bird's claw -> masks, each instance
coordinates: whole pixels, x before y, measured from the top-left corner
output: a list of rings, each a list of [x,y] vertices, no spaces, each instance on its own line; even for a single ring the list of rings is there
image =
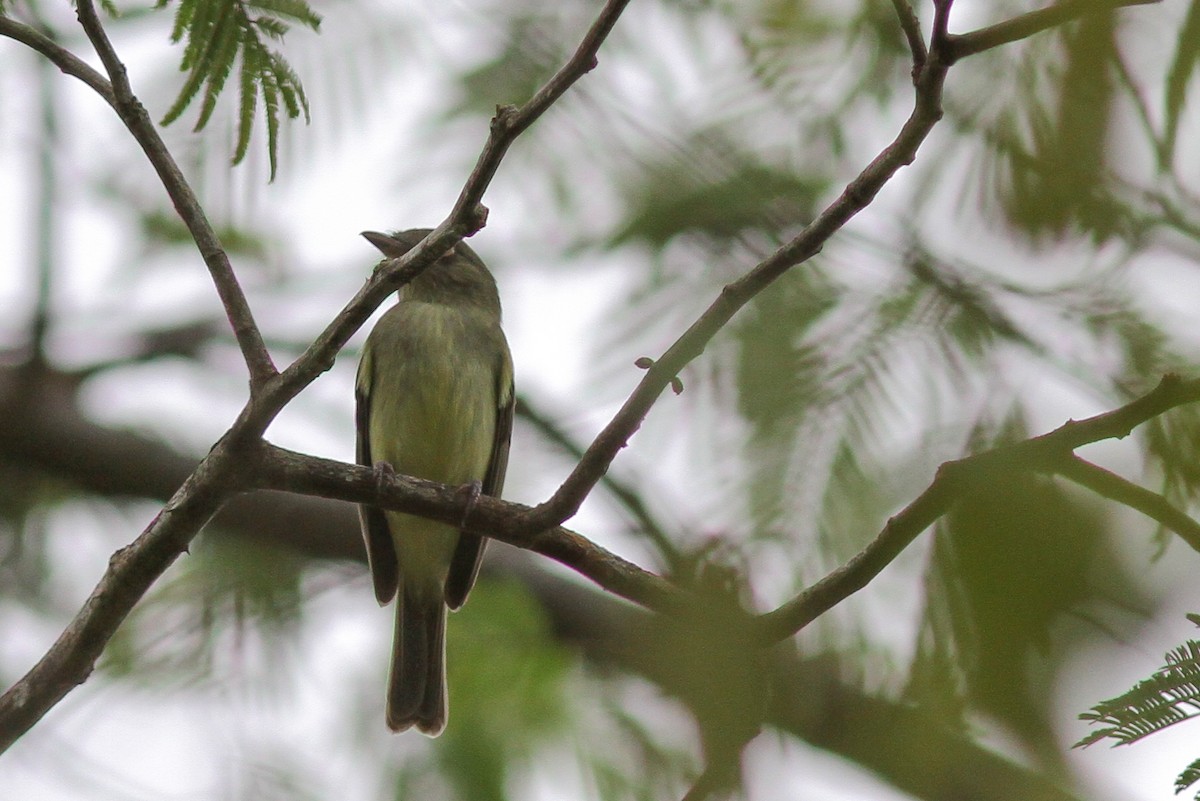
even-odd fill
[[[465,504],[464,509],[460,523],[460,527],[465,527],[467,519],[475,507],[482,494],[482,484],[480,480],[474,480],[458,487],[457,493],[465,496]]]
[[[383,461],[379,461],[374,464],[373,469],[377,485],[381,488],[396,478],[396,474],[395,470],[389,462]]]

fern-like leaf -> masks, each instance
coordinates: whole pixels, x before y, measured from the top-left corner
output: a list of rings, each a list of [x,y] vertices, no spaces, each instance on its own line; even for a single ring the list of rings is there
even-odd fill
[[[257,108],[258,88],[256,84],[256,78],[261,68],[257,61],[257,51],[251,49],[244,51],[239,79],[239,105],[238,136],[232,161],[235,164],[240,163],[247,153],[252,131],[255,112]]]
[[[268,140],[268,153],[270,176],[274,178],[277,168],[277,149],[279,125],[279,90],[274,72],[264,69],[261,73],[261,88],[263,93]]]
[[[306,122],[310,122],[310,114],[308,102],[299,78],[287,63],[276,55],[272,53],[271,68],[281,89],[289,116],[294,118],[303,113]]]
[[[272,39],[277,41],[281,41],[290,28],[288,24],[276,19],[265,17],[260,17],[252,21],[254,25],[267,36]]]
[[[182,71],[195,69],[211,43],[215,29],[222,14],[228,7],[226,0],[195,0],[195,9],[187,23],[183,34],[187,36],[180,68]]]
[[[172,42],[186,39],[180,69],[189,73],[179,94],[162,119],[164,125],[174,122],[203,90],[203,98],[194,130],[200,131],[208,124],[230,75],[239,63],[237,133],[233,162],[239,164],[247,153],[261,92],[268,139],[267,144],[271,180],[275,178],[281,109],[293,120],[303,114],[307,123],[310,119],[308,102],[299,78],[281,55],[266,48],[264,39],[281,40],[290,28],[290,22],[298,22],[315,31],[322,20],[304,0],[180,0],[171,35]]]
[[[163,116],[160,125],[169,125],[177,119],[187,107],[198,92],[204,80],[204,73],[195,69],[188,77],[175,101]]]
[[[210,50],[205,59],[207,78],[204,98],[198,118],[193,130],[198,132],[204,128],[216,106],[216,102],[232,69],[239,50],[239,28],[235,21],[235,15],[230,8],[230,13],[223,15],[216,29]]]
[[[1148,678],[1139,682],[1126,693],[1095,705],[1091,711],[1081,714],[1080,719],[1104,726],[1078,742],[1076,747],[1085,747],[1105,739],[1115,740],[1117,745],[1129,744],[1177,723],[1200,715],[1200,641],[1190,640],[1165,655],[1166,663]]]
[[[249,8],[267,12],[267,18],[286,17],[302,24],[314,30],[318,28],[322,18],[303,0],[248,0],[245,5]]]
[[[173,43],[179,42],[183,35],[190,27],[200,0],[181,0],[175,18],[169,40]],[[160,0],[158,9],[166,6],[168,0]]]
[[[1176,794],[1182,792],[1200,781],[1200,759],[1197,759],[1184,769],[1176,779],[1175,788]],[[1200,791],[1194,797],[1195,801],[1200,801]]]

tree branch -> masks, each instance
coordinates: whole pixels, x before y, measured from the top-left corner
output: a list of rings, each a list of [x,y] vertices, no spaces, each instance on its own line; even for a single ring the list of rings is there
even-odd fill
[[[401,475],[383,481],[372,468],[305,455],[264,443],[255,456],[252,471],[259,489],[280,490],[358,503],[368,503],[449,523],[548,557],[572,569],[616,595],[669,616],[697,610],[698,601],[693,595],[561,526],[546,529],[533,522],[530,507],[485,496],[478,498],[465,519],[463,494],[454,487]]]
[[[1160,0],[1062,0],[1055,5],[1027,13],[1011,19],[965,34],[948,36],[946,55],[950,62],[1032,36],[1036,34],[1061,25],[1088,14],[1110,12],[1122,7],[1156,3]]]
[[[908,0],[892,0],[902,30],[906,38],[913,59],[913,77],[915,81],[927,58],[928,54],[920,29],[920,22]]]
[[[462,499],[429,482],[396,481],[380,487],[370,469],[290,454],[261,442],[260,436],[277,413],[332,363],[339,350],[390,292],[486,221],[481,200],[511,142],[596,63],[596,53],[629,0],[609,0],[568,62],[522,108],[502,107],[493,120],[487,142],[450,215],[424,242],[404,257],[384,264],[300,358],[277,374],[229,261],[199,204],[129,84],[125,70],[102,29],[91,0],[78,0],[78,16],[111,78],[111,103],[151,161],[209,268],[251,375],[251,395],[240,417],[132,545],[117,552],[93,594],[45,657],[0,699],[0,751],[13,742],[88,674],[109,638],[142,595],[184,549],[201,526],[235,493],[268,482],[292,491],[379,503],[456,523],[462,514]],[[557,525],[574,514],[667,385],[707,344],[735,313],[783,273],[815,255],[826,241],[869,203],[900,167],[909,164],[941,114],[941,93],[950,59],[945,29],[950,0],[939,0],[929,54],[915,79],[916,97],[913,111],[895,138],[807,228],[767,259],[729,286],[648,371],[616,416],[590,446],[568,478],[548,501],[532,510],[482,497],[466,524],[499,538],[523,539],[524,546],[570,566],[619,595],[670,615],[694,615],[697,599]],[[883,544],[783,607],[760,618],[754,630],[765,643],[786,636],[867,582],[918,534],[920,520],[937,518],[962,481],[973,481],[991,469],[1010,468],[1048,453],[1058,457],[1085,442],[1122,434],[1102,433],[1128,423],[1126,429],[1181,402],[1147,397],[1121,410],[1067,426],[1021,445],[944,465],[933,485],[879,535]],[[46,42],[6,23],[3,32],[49,54],[61,68],[93,85],[93,75]],[[1169,395],[1166,378],[1159,395]],[[1184,382],[1173,380],[1176,395]]]
[[[1073,455],[1059,466],[1056,473],[1098,494],[1141,512],[1177,534],[1195,551],[1200,552],[1200,524],[1159,494],[1133,483],[1122,477],[1077,456]]]
[[[941,56],[945,57],[949,33],[949,16],[954,0],[933,0],[935,11],[931,34],[931,48],[936,50]]]
[[[949,510],[955,501],[969,490],[1001,480],[1015,472],[1061,473],[1078,446],[1128,435],[1134,427],[1179,405],[1200,401],[1200,379],[1185,380],[1168,373],[1153,391],[1115,410],[1080,421],[1070,421],[1047,434],[943,464],[930,486],[901,512],[889,519],[877,537],[855,556],[785,604],[755,620],[757,641],[767,644],[785,639],[866,585],[901,553],[920,533]]]
[[[108,39],[91,0],[77,0],[77,14],[81,25],[98,53],[111,81],[113,98],[111,104],[156,171],[178,214],[192,236],[208,268],[249,372],[252,394],[277,372],[251,310],[217,234],[208,221],[203,209],[143,106],[133,93],[125,68]]]
[[[777,729],[865,767],[914,797],[934,801],[961,799],[964,793],[977,801],[1018,798],[1042,801],[1079,801],[1076,797],[1026,767],[1016,766],[970,740],[964,733],[896,700],[869,695],[845,680],[832,660],[800,657],[789,648],[773,651],[768,661],[771,688],[766,719]],[[45,401],[60,396],[59,387],[73,385],[72,376],[48,372],[37,377],[36,399],[21,405],[5,402],[0,417],[0,461],[118,501],[123,497],[168,498],[199,460],[127,431],[91,424],[75,407]],[[523,559],[516,549],[491,548],[484,570],[518,580],[539,602],[559,641],[577,648],[594,664],[643,676],[669,693],[683,697],[693,681],[689,665],[673,648],[679,638],[667,635],[672,622],[546,569],[544,559]],[[351,504],[283,493],[253,491],[228,502],[204,533],[288,550],[316,560],[365,560],[355,512]],[[0,369],[0,398],[9,398],[13,369]],[[933,764],[919,755],[931,753],[947,755]]]

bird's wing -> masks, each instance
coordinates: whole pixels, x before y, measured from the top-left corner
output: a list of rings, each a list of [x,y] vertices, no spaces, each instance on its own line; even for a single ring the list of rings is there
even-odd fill
[[[359,511],[362,531],[377,600],[381,605],[389,602],[396,594],[399,582],[399,573],[396,553],[384,510],[372,505],[359,505]],[[355,395],[356,401],[356,459],[359,465],[373,467],[369,437],[371,409],[370,373],[372,368],[368,357],[360,363]]]
[[[501,355],[501,363],[497,372],[497,404],[493,443],[488,467],[482,482],[482,494],[498,498],[502,491],[508,462],[515,405],[515,398],[511,358],[506,347]],[[462,531],[450,564],[445,593],[446,603],[452,609],[458,609],[465,601],[478,575],[486,539],[477,534]]]

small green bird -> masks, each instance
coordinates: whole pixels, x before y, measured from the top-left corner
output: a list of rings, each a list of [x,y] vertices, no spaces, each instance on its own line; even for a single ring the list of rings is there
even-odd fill
[[[476,252],[461,242],[399,291],[399,302],[382,316],[365,341],[356,383],[357,463],[448,484],[468,486],[474,495],[500,496],[508,460],[514,408],[513,365],[501,324],[501,308],[496,282]],[[445,727],[447,713],[444,634],[447,610],[463,605],[477,575],[485,543],[483,537],[426,519],[362,504],[360,516],[377,601],[384,605],[398,595],[392,662],[387,693],[386,722],[394,732],[414,727],[434,737]],[[401,257],[431,232],[428,228],[393,233],[363,232],[363,236],[389,258]]]

